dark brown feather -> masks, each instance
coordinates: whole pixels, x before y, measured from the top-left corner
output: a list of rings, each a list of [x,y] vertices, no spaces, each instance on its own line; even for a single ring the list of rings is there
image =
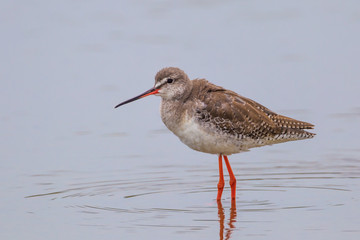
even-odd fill
[[[192,80],[193,84],[193,91],[192,95],[202,102],[197,107],[196,111],[197,119],[201,122],[209,124],[214,124],[216,128],[223,132],[242,138],[249,137],[255,139],[262,139],[282,135],[290,135],[298,139],[311,137],[315,134],[307,132],[301,129],[312,129],[314,125],[277,114],[260,104],[250,99],[241,96],[236,93],[210,83],[203,79]]]

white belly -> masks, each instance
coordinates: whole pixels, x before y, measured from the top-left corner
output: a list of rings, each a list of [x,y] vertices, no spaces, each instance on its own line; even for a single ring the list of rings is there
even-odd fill
[[[191,148],[195,150],[207,153],[216,154],[223,154],[228,155],[248,150],[248,149],[257,145],[252,139],[240,139],[230,135],[222,133],[209,125],[209,127],[200,125],[197,121],[189,117],[185,117],[180,124],[176,125],[171,125],[169,126],[165,123],[172,132],[179,137],[182,142]]]

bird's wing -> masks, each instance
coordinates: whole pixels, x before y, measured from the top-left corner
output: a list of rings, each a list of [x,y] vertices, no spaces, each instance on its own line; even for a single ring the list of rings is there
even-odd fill
[[[265,114],[278,126],[283,128],[292,129],[313,129],[315,125],[302,121],[301,121],[281,115],[278,114],[272,111],[260,104],[250,99],[243,97],[241,97],[242,99]]]
[[[206,123],[215,124],[216,128],[222,131],[233,135],[250,137],[253,138],[262,138],[268,136],[273,136],[277,134],[281,134],[288,129],[301,129],[312,128],[314,125],[279,115],[258,103],[250,99],[241,96],[233,92],[207,82],[207,84],[202,84],[202,89],[200,89],[199,100],[201,101],[196,110],[196,114],[199,121]]]

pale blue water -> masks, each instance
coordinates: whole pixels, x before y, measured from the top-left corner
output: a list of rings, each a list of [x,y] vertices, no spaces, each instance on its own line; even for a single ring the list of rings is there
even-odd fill
[[[360,129],[360,83],[359,79],[360,5],[357,1],[276,1],[89,1],[63,1],[56,3],[49,1],[6,1],[0,3],[0,65],[0,194],[0,239],[323,239],[360,239]],[[152,87],[155,73],[164,66],[176,66],[185,70],[191,78],[204,77],[212,82],[251,98],[280,113],[315,124],[317,136],[310,140],[280,144],[230,156],[232,167],[238,180],[236,206],[231,205],[227,174],[222,206],[216,203],[218,173],[216,156],[195,152],[185,146],[165,128],[159,116],[159,98],[150,97],[113,110],[115,105]]]

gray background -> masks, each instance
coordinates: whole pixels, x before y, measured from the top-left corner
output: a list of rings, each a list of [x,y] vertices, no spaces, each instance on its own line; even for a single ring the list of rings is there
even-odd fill
[[[164,127],[159,115],[159,97],[149,97],[114,110],[115,105],[152,87],[156,72],[166,66],[179,66],[192,78],[202,78],[251,98],[279,113],[316,124],[314,139],[255,149],[229,157],[238,180],[236,217],[233,228],[227,225],[230,219],[230,190],[227,184],[223,194],[223,206],[225,213],[225,226],[232,239],[360,239],[360,147],[359,143],[360,97],[360,58],[360,5],[358,1],[64,1],[39,1],[0,1],[0,182],[0,239],[219,239],[220,226],[216,198],[218,174],[217,156],[195,152],[185,146]]]

